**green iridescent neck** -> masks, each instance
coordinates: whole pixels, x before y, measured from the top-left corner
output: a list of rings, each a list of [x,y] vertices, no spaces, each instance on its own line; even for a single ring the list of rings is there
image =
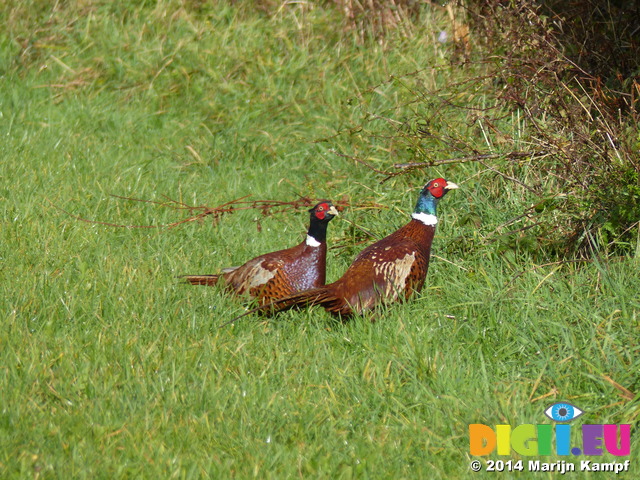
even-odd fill
[[[438,199],[433,196],[430,192],[426,191],[427,192],[422,191],[419,197],[415,208],[414,213],[422,213],[435,216],[437,207]]]

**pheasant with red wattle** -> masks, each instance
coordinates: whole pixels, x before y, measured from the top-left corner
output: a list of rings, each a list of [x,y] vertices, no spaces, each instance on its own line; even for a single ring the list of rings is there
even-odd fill
[[[266,305],[281,298],[303,291],[322,286],[326,283],[326,254],[327,250],[326,237],[328,223],[339,213],[330,201],[322,201],[310,209],[310,224],[305,240],[293,247],[265,254],[250,260],[241,266],[223,269],[220,274],[210,275],[189,275],[184,277],[190,284],[211,286],[223,281],[229,289],[240,295],[248,295],[256,299],[260,305]]]
[[[320,305],[331,313],[347,317],[355,313],[360,314],[377,306],[407,299],[421,290],[425,282],[429,264],[431,248],[438,220],[436,214],[437,203],[451,190],[459,186],[440,177],[427,183],[421,191],[411,220],[397,231],[366,248],[358,255],[342,277],[333,283],[297,293],[247,312],[270,310],[276,312],[296,306],[313,305]]]

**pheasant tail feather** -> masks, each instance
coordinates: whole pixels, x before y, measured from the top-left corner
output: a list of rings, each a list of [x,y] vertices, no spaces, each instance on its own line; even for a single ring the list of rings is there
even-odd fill
[[[198,285],[211,286],[216,285],[222,275],[187,275],[189,276],[184,276],[185,280],[193,285]]]

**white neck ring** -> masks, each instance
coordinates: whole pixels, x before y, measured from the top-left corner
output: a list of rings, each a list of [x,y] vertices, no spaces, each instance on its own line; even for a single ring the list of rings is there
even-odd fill
[[[306,240],[306,245],[313,247],[319,247],[321,244],[321,242],[319,242],[313,237],[309,235],[307,235]]]
[[[412,214],[412,218],[421,222],[426,225],[430,226],[434,226],[438,223],[438,219],[435,215],[423,213],[419,213],[414,213]]]

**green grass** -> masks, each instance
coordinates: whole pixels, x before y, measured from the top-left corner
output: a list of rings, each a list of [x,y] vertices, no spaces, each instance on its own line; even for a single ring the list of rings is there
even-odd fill
[[[394,138],[393,122],[372,119],[371,114],[401,123],[419,109],[448,125],[436,105],[412,105],[413,92],[422,84],[441,89],[474,73],[459,67],[412,72],[448,62],[448,46],[434,42],[438,31],[447,26],[445,12],[427,9],[413,39],[389,38],[382,43],[363,43],[341,28],[340,12],[294,4],[266,13],[243,4],[209,6],[195,2],[81,2],[77,7],[33,1],[2,6],[0,41],[0,315],[0,478],[289,478],[470,478],[468,424],[548,423],[542,412],[556,399],[570,400],[586,412],[578,423],[632,423],[632,470],[637,476],[639,403],[625,399],[609,379],[634,392],[640,387],[638,258],[560,264],[520,246],[495,242],[493,232],[530,199],[501,178],[472,164],[435,168],[380,183],[382,176],[333,152],[363,157],[374,165],[416,160],[405,139]],[[422,183],[440,174],[462,185],[444,200],[425,292],[409,303],[386,308],[373,324],[362,318],[340,325],[319,309],[287,312],[268,322],[252,316],[221,330],[219,325],[244,311],[242,303],[218,290],[186,286],[175,280],[179,274],[212,272],[298,241],[305,229],[305,211],[262,217],[259,211],[240,211],[216,223],[206,220],[171,229],[126,229],[80,222],[52,205],[86,218],[127,225],[161,225],[181,220],[189,214],[155,205],[112,198],[110,194],[162,201],[165,195],[192,205],[215,205],[249,194],[252,199],[294,200],[298,195],[383,204],[387,209],[347,208],[342,217],[382,237],[404,223]],[[329,263],[329,281],[338,278],[368,238],[345,221],[335,220],[329,228]],[[486,140],[469,126],[468,141],[482,147]],[[524,128],[515,117],[505,117],[515,135]],[[470,101],[491,101],[479,91]]]

